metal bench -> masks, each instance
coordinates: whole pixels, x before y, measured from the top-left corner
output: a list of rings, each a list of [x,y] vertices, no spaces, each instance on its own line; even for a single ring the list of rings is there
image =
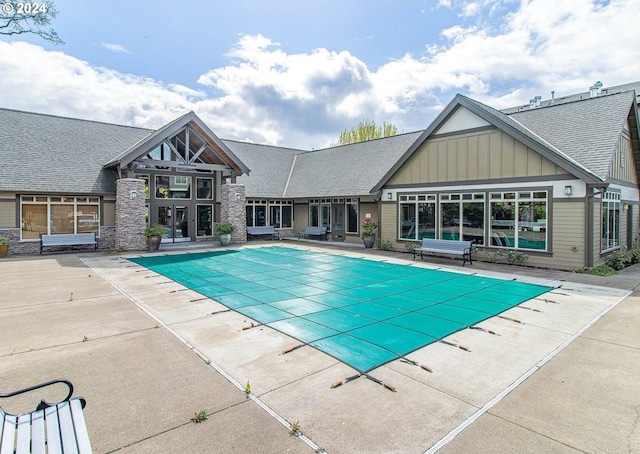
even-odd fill
[[[92,452],[91,446],[84,418],[83,412],[86,402],[84,398],[79,396],[71,398],[73,391],[73,385],[68,380],[57,379],[12,392],[0,394],[0,398],[8,398],[59,383],[65,384],[69,389],[68,395],[60,402],[51,404],[42,399],[34,411],[17,415],[7,413],[0,407],[0,454],[47,453],[51,454],[76,453],[83,454]]]
[[[44,247],[61,247],[81,245],[93,245],[96,251],[98,247],[98,244],[95,232],[93,233],[61,234],[42,234],[40,237],[41,244],[40,245],[40,254],[42,255]]]
[[[247,227],[247,234],[248,240],[255,236],[269,236],[273,239],[280,239],[279,232],[277,232],[273,226],[254,226],[252,227]]]
[[[472,265],[472,241],[466,241],[444,240],[423,238],[420,247],[419,247],[413,249],[413,259],[415,260],[418,251],[422,260],[424,252],[437,254],[458,255],[462,257],[464,266],[467,261]]]
[[[304,230],[298,234],[298,238],[302,237],[307,238],[310,236],[316,236],[320,237],[320,240],[325,239],[326,241],[327,232],[328,228],[325,226],[320,227],[312,226],[306,226]]]

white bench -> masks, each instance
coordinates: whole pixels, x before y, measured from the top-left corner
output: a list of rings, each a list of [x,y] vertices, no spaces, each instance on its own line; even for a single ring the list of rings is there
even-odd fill
[[[81,245],[93,245],[95,250],[97,250],[98,244],[95,233],[78,233],[76,234],[42,234],[40,237],[41,242],[40,247],[40,254],[42,255],[44,247],[61,247]]]
[[[274,226],[254,226],[252,227],[247,227],[247,235],[248,239],[254,236],[269,236],[273,239],[280,239],[279,232],[275,231]]]
[[[467,261],[472,265],[472,241],[443,240],[423,238],[420,247],[413,248],[413,259],[415,260],[418,251],[422,260],[424,252],[436,254],[457,255],[462,257],[464,266]]]
[[[302,237],[307,238],[310,236],[319,236],[321,241],[322,239],[326,239],[328,227],[324,226],[320,227],[314,226],[306,226],[304,230],[300,232],[298,237],[300,238]]]
[[[69,389],[69,393],[63,401],[56,403],[49,403],[42,400],[35,411],[17,415],[7,413],[0,407],[0,454],[17,454],[38,453],[59,454],[77,453],[81,454],[92,453],[92,450],[83,414],[83,409],[86,404],[85,398],[79,397],[71,398],[73,386],[68,380],[57,379],[6,394],[0,394],[0,398],[7,398],[59,383],[67,385]]]

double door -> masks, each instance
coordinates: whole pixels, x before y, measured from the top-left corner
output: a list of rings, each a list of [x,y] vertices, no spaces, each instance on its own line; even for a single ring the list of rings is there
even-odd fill
[[[192,223],[189,217],[189,207],[184,205],[172,204],[163,205],[157,206],[157,212],[158,224],[165,228],[165,234],[162,235],[162,242],[175,242],[192,241],[191,235]]]

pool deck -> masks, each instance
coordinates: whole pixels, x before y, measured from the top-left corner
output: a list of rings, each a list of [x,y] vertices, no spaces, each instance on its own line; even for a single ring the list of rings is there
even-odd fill
[[[394,388],[394,392],[363,376],[337,387],[331,385],[355,374],[355,370],[308,346],[284,353],[299,342],[261,325],[251,328],[251,320],[131,262],[123,254],[89,253],[5,258],[0,261],[2,292],[0,299],[0,391],[9,391],[58,377],[68,378],[87,400],[85,415],[94,452],[215,453],[312,453],[319,447],[330,453],[614,453],[640,453],[640,264],[609,278],[477,262],[463,268],[456,260],[438,259],[412,262],[411,255],[311,243],[279,242],[284,245],[410,265],[520,280],[562,287],[502,314],[512,320],[495,317],[477,325],[488,331],[466,329],[446,338],[449,343],[464,346],[468,351],[443,343],[429,345],[407,356],[433,372],[396,360],[370,372],[370,376]],[[33,393],[31,401],[2,399],[3,409],[16,412],[32,409],[42,397],[54,401],[57,395]],[[203,409],[209,414],[207,421],[195,425],[189,419]],[[299,422],[302,437],[291,436],[287,423]],[[190,248],[166,248],[164,254],[196,251]],[[247,380],[252,385],[250,399],[243,392]],[[247,247],[260,247],[273,242],[250,242]]]

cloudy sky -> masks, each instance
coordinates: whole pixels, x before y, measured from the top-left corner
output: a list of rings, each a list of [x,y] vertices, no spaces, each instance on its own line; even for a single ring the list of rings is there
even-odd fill
[[[145,127],[156,128],[193,109],[219,137],[307,149],[320,148],[336,141],[341,131],[365,119],[395,123],[400,133],[425,129],[456,93],[465,94],[497,108],[526,104],[535,94],[547,99],[553,89],[557,96],[588,90],[599,79],[605,87],[640,80],[640,62],[637,47],[640,0],[395,0],[231,0],[227,1],[159,0],[55,0],[58,15],[52,26],[66,44],[56,46],[34,35],[0,36],[0,107],[54,114]]]

